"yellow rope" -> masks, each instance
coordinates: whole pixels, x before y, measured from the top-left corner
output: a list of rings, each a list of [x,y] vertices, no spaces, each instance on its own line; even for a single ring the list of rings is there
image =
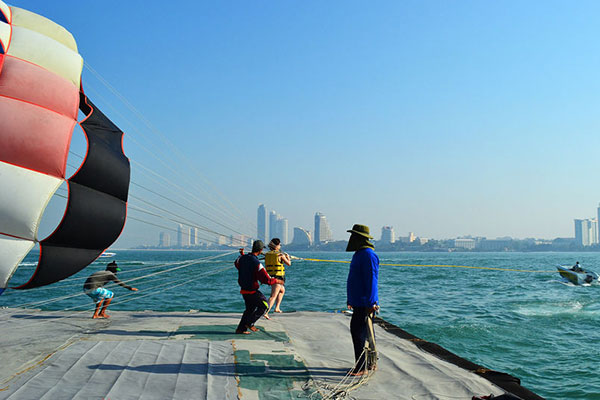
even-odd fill
[[[527,270],[506,268],[486,267],[467,266],[457,265],[438,265],[416,264],[393,264],[381,263],[380,266],[388,266],[411,267],[422,267],[445,268],[456,268],[477,269],[490,270],[509,271],[518,272],[541,273],[554,273],[557,271],[537,270]],[[329,260],[315,259],[307,258],[303,258],[303,260],[308,261],[320,262],[341,263],[345,263],[349,264],[351,261]]]

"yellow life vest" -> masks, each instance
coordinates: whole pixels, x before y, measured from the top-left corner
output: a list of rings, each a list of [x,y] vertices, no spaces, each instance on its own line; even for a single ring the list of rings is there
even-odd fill
[[[272,277],[278,276],[282,278],[285,274],[285,268],[284,264],[280,261],[279,257],[281,253],[277,251],[270,251],[265,254],[265,259],[266,269],[269,275]]]

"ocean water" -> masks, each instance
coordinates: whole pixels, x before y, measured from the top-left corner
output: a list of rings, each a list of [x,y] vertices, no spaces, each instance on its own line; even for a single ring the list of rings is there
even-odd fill
[[[520,378],[522,385],[548,399],[600,399],[600,285],[574,286],[563,282],[554,267],[558,265],[572,265],[577,260],[586,268],[600,272],[600,253],[403,253],[379,253],[381,263],[430,265],[434,264],[522,269],[532,272],[518,272],[463,268],[407,267],[381,266],[379,282],[381,317],[424,339],[438,344],[462,357],[491,369],[506,372]],[[136,293],[114,286],[115,298],[110,310],[126,310],[180,311],[194,309],[203,311],[242,312],[244,306],[237,283],[237,271],[231,266],[236,254],[221,256],[222,252],[120,250],[114,258],[124,270],[118,274],[125,281],[140,278],[130,283],[141,290]],[[295,261],[287,270],[286,294],[282,306],[283,311],[305,310],[330,311],[345,309],[348,264],[310,261]],[[81,294],[81,286],[88,275],[103,268],[110,259],[102,259],[68,280],[45,287],[26,291],[10,290],[0,297],[0,306],[28,306],[50,310],[69,310],[91,314],[93,305],[88,297]],[[38,255],[30,254],[22,264],[10,283],[25,283],[34,270]],[[328,253],[301,252],[293,254],[299,257],[332,260],[350,260],[351,253]],[[45,304],[39,302],[64,296],[71,297]],[[187,260],[199,260],[189,265],[180,263]],[[263,286],[263,293],[269,294],[270,288]]]

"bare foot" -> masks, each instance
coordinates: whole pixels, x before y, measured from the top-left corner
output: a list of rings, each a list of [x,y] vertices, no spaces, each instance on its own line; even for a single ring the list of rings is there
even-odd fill
[[[275,312],[280,313],[281,313],[283,312],[279,309],[275,309]]]
[[[354,376],[359,376],[368,375],[368,371],[364,370],[359,370],[361,371],[353,371],[349,373],[349,375]]]
[[[252,332],[248,331],[236,330],[235,333],[238,334],[249,334]]]
[[[265,314],[264,317],[265,319],[270,320],[271,319],[268,314]]]
[[[101,313],[100,315],[99,313],[99,317],[104,318],[110,318],[110,315],[109,315],[105,313]]]
[[[260,330],[254,326],[250,326],[249,329],[254,332],[256,332]]]
[[[94,314],[92,318],[93,319],[97,319],[102,318],[98,315]]]

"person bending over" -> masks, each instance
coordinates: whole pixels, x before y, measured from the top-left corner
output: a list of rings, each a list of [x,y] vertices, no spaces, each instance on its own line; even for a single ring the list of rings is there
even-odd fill
[[[96,303],[95,311],[92,318],[108,318],[110,317],[106,312],[107,307],[111,303],[114,293],[103,286],[112,281],[132,291],[138,291],[138,289],[127,285],[117,278],[117,272],[121,270],[117,265],[115,261],[113,261],[108,264],[105,271],[98,271],[89,276],[84,284],[83,288],[84,292]]]

